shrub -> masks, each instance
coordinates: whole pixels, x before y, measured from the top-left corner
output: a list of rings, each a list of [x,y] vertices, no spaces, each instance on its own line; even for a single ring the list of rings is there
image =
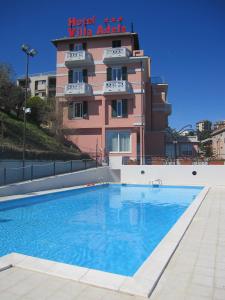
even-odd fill
[[[50,109],[50,108],[47,102],[41,98],[37,96],[34,96],[29,99],[27,103],[27,107],[31,109],[31,113],[30,113],[28,118],[39,125],[46,122],[47,120],[48,113]]]

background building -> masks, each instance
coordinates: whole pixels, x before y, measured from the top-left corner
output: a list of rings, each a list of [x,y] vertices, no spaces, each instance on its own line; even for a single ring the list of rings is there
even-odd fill
[[[125,32],[90,36],[57,39],[52,42],[57,48],[57,64],[56,97],[58,104],[58,111],[61,124],[65,137],[79,147],[83,152],[87,152],[93,155],[97,152],[103,155],[111,155],[130,156],[135,159],[149,155],[165,155],[165,129],[168,125],[168,116],[171,112],[171,106],[167,100],[168,84],[161,82],[151,83],[150,57],[144,55],[144,51],[139,48],[138,33]]]
[[[211,121],[207,120],[202,120],[196,123],[196,130],[200,132],[209,131],[211,131],[212,124]]]
[[[225,159],[225,126],[212,132],[211,136],[212,138],[212,152],[214,157],[218,159]]]
[[[45,73],[33,74],[29,76],[29,83],[28,87],[31,94],[31,96],[38,96],[42,98],[48,98],[55,97],[56,91],[56,77],[55,72],[47,72]],[[21,86],[21,87],[25,88],[26,82],[26,80],[24,76],[17,79],[17,85]]]
[[[213,130],[215,130],[220,129],[225,127],[225,120],[221,121],[218,121],[213,124]]]
[[[185,136],[181,135],[176,138],[176,140],[172,139],[171,136],[167,135],[166,150],[166,156],[170,158],[179,157],[195,157],[198,155],[199,149],[199,144],[198,137],[196,136]]]

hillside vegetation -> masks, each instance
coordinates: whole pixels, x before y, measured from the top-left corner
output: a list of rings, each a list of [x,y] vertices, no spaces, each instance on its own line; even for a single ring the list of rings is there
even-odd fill
[[[34,159],[77,159],[88,156],[83,154],[77,149],[71,145],[66,145],[62,142],[58,141],[55,137],[51,136],[43,129],[32,123],[27,122],[26,131],[26,157]],[[21,158],[23,145],[23,128],[24,124],[22,120],[18,119],[14,116],[5,113],[0,111],[0,148],[1,152],[0,154],[1,158]]]

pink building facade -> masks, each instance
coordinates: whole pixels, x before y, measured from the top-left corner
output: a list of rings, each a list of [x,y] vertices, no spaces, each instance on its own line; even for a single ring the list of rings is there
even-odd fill
[[[92,36],[64,38],[52,41],[57,48],[57,56],[56,95],[58,111],[62,129],[66,138],[75,144],[80,150],[93,156],[97,154],[103,156],[111,155],[128,156],[134,159],[148,155],[165,155],[165,146],[166,142],[165,129],[168,125],[168,116],[171,112],[171,106],[167,101],[168,84],[151,84],[151,58],[144,55],[144,51],[139,49],[138,35],[134,33],[121,33],[107,34]]]

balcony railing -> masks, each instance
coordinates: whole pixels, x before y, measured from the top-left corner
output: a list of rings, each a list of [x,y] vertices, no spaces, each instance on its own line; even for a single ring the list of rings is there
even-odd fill
[[[172,107],[170,103],[164,102],[166,103],[153,103],[153,111],[164,112],[169,115],[170,115],[172,111]]]
[[[119,80],[117,81],[108,81],[104,82],[104,94],[124,93],[131,93],[131,87],[129,83],[127,81],[123,80]]]
[[[133,118],[133,126],[144,126],[145,125],[144,116],[145,115],[134,115]]]
[[[118,47],[120,48],[109,48],[104,50],[103,60],[105,61],[109,61],[110,62],[115,61],[117,62],[121,60],[125,60],[129,58],[131,54],[129,50],[127,48],[123,47]]]
[[[85,65],[90,64],[93,62],[90,53],[84,50],[79,50],[81,51],[74,51],[66,52],[65,59],[65,64],[67,67],[71,67]]]
[[[71,83],[65,86],[64,94],[68,96],[74,96],[78,95],[91,96],[92,94],[92,88],[89,84],[85,83]]]

